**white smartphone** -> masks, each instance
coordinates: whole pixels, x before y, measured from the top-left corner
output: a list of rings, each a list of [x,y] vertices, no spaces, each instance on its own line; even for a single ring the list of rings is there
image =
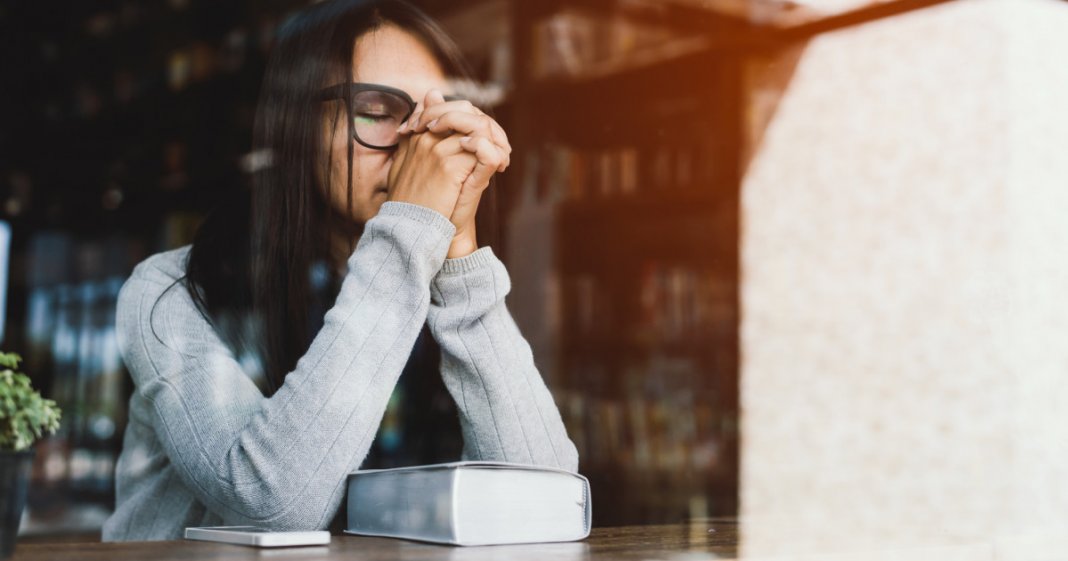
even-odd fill
[[[329,544],[331,536],[328,531],[273,531],[269,529],[251,526],[221,526],[217,527],[186,527],[185,532],[185,539],[198,540],[264,547],[285,547],[319,545]]]

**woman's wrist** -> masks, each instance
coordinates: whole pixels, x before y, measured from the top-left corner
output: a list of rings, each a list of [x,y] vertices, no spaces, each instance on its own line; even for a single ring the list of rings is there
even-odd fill
[[[464,233],[454,237],[447,253],[447,258],[450,259],[460,258],[469,255],[478,249],[477,242],[474,236]]]

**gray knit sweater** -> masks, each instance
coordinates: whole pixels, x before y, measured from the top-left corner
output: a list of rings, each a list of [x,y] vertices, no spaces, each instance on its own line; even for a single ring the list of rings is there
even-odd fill
[[[178,539],[186,526],[223,525],[257,525],[280,529],[326,529],[341,504],[347,474],[357,469],[369,450],[391,394],[424,323],[442,349],[441,369],[445,384],[457,404],[464,441],[463,459],[501,460],[577,470],[578,457],[551,396],[534,365],[530,348],[504,304],[511,285],[506,269],[487,246],[459,259],[445,259],[455,228],[443,214],[418,205],[390,201],[366,224],[334,305],[325,315],[324,325],[281,388],[269,399],[257,388],[247,366],[235,356],[196,309],[184,286],[173,282],[184,275],[189,246],[154,255],[137,266],[118,296],[117,327],[121,352],[135,385],[123,447],[117,466],[117,508],[102,530],[104,541]]]

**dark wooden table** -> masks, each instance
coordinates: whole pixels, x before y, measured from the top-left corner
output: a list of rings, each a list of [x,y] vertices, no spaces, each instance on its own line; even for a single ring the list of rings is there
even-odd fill
[[[472,547],[441,546],[404,540],[336,535],[329,546],[271,549],[193,541],[139,542],[114,543],[26,541],[18,544],[13,559],[17,561],[44,560],[112,561],[137,560],[161,561],[188,560],[290,559],[295,560],[363,560],[536,561],[686,559],[710,559],[733,558],[736,552],[738,532],[736,523],[729,519],[707,519],[682,524],[595,528],[587,539],[579,542]]]

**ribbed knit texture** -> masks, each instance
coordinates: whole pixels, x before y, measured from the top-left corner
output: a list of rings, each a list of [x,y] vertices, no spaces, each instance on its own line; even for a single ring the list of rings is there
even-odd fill
[[[551,396],[534,365],[531,351],[504,304],[511,284],[506,270],[488,246],[459,259],[444,259],[455,230],[450,221],[438,212],[409,203],[387,202],[365,226],[334,305],[326,314],[323,326],[280,389],[268,399],[195,307],[183,285],[173,282],[183,276],[189,246],[155,255],[138,265],[120,292],[117,314],[118,345],[135,385],[122,452],[117,465],[117,511],[104,523],[104,541],[178,539],[187,525],[257,525],[280,529],[326,529],[341,503],[347,474],[357,469],[369,450],[391,394],[424,323],[442,348],[442,377],[457,403],[464,440],[464,459],[504,460],[577,470],[578,458]]]

